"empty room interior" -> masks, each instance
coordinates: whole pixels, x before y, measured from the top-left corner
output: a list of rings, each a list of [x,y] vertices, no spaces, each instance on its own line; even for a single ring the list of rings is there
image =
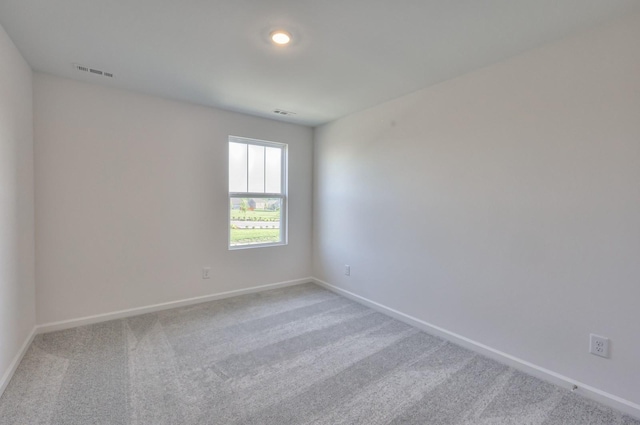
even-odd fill
[[[109,0],[0,0],[0,425],[349,424],[553,425],[640,425],[640,2],[636,0],[324,0]]]

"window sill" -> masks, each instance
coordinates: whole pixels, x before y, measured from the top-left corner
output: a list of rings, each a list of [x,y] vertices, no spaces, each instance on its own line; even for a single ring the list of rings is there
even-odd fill
[[[284,246],[288,244],[287,242],[277,242],[279,243],[275,243],[253,244],[247,244],[243,245],[241,244],[233,246],[229,246],[228,249],[229,251],[240,250],[256,248],[262,248],[269,247]]]

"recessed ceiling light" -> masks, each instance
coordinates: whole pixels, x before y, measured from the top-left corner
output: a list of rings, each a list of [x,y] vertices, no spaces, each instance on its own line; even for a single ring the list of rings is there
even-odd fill
[[[273,31],[270,35],[271,40],[276,44],[280,45],[284,45],[288,44],[291,40],[291,34],[283,30],[275,30],[277,31]]]

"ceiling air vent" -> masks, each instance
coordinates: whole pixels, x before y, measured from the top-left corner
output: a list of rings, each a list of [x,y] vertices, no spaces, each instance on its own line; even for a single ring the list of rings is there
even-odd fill
[[[97,69],[77,64],[73,64],[74,68],[79,71],[110,78],[114,78],[114,77],[113,73],[107,72]]]
[[[281,109],[277,109],[273,111],[273,113],[285,116],[297,115],[296,114],[295,112],[286,111]]]

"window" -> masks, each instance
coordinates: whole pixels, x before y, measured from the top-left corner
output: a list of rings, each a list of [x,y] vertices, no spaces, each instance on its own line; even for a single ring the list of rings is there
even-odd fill
[[[287,145],[279,143],[229,136],[229,249],[264,246],[282,245],[287,243],[286,224],[287,198]]]

